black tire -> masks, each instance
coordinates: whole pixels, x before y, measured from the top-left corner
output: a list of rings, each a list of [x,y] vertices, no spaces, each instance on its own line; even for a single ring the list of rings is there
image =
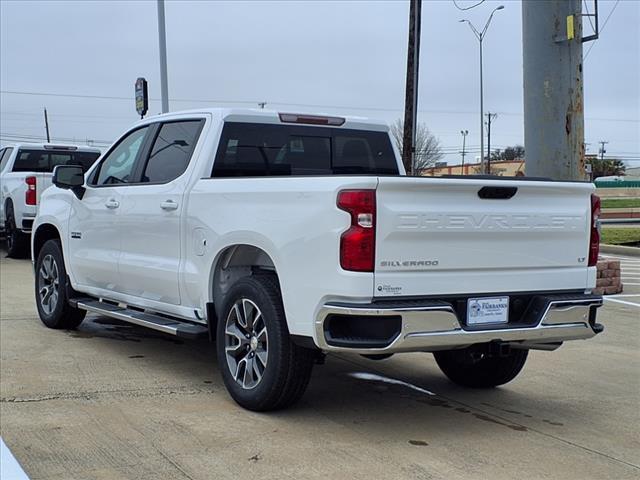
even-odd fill
[[[524,366],[528,355],[528,350],[511,350],[506,356],[491,356],[479,353],[477,349],[471,347],[463,349],[434,352],[435,360],[442,371],[450,380],[459,385],[474,388],[489,388],[508,383],[518,375]]]
[[[75,329],[80,325],[87,312],[69,305],[67,295],[67,278],[61,245],[59,240],[48,240],[43,246],[39,253],[35,266],[35,293],[37,309],[41,320],[47,327],[55,329]],[[47,279],[46,271],[52,272]],[[47,292],[49,293],[47,302]],[[55,268],[55,276],[53,271]]]
[[[15,221],[13,209],[8,205],[6,211],[5,229],[7,252],[7,256],[11,258],[25,258],[29,256],[30,245],[29,242],[29,236],[20,231],[17,227]]]
[[[244,408],[255,411],[267,411],[285,408],[299,400],[304,393],[309,382],[314,362],[314,352],[292,343],[288,329],[276,275],[260,274],[242,278],[231,287],[225,299],[221,317],[218,321],[216,338],[218,363],[225,385],[233,399]],[[245,305],[245,300],[255,314],[254,306],[261,315],[256,315],[255,324],[246,330],[236,330],[240,333],[253,330],[246,340],[240,340],[240,336],[227,333],[234,325],[238,325],[234,305]],[[261,376],[253,386],[245,385],[246,371],[249,367],[248,361],[262,367]],[[261,336],[255,333],[259,321],[261,330],[266,329],[263,342],[259,344]],[[266,363],[258,363],[259,353],[265,355]],[[231,343],[238,343],[230,346],[231,352],[227,355],[226,347]],[[244,361],[244,375],[239,374],[243,371],[240,364]],[[256,356],[253,360],[248,359],[249,355]],[[251,363],[251,373],[254,367]],[[228,321],[231,327],[227,327]]]

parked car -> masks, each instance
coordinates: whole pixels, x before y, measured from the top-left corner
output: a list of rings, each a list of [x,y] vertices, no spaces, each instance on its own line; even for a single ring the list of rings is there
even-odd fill
[[[52,172],[56,165],[78,165],[87,170],[100,155],[100,150],[94,148],[69,145],[35,144],[24,143],[0,148],[0,231],[4,231],[9,256],[14,257],[24,256],[30,252],[29,236],[36,213],[39,200],[42,192],[51,185]]]
[[[135,124],[85,175],[79,167],[57,166],[52,187],[43,194],[32,241],[37,309],[48,328],[78,328],[87,310],[177,336],[215,338],[219,368],[230,395],[243,407],[260,411],[288,407],[304,394],[314,363],[327,352],[353,352],[377,359],[401,352],[432,352],[444,373],[457,384],[473,387],[492,387],[512,381],[524,366],[529,349],[554,350],[567,340],[589,339],[604,329],[595,319],[603,298],[590,294],[596,283],[599,202],[592,184],[523,178],[467,177],[435,178],[406,177],[385,123],[363,119],[269,112],[265,110],[210,109],[155,116]]]

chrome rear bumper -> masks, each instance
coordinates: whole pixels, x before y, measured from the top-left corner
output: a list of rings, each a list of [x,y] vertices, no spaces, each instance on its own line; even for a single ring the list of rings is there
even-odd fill
[[[416,301],[364,304],[327,303],[319,311],[315,324],[317,345],[323,350],[373,354],[443,350],[466,347],[473,344],[493,342],[517,343],[526,348],[540,348],[565,341],[591,338],[602,330],[602,326],[595,323],[596,309],[602,305],[602,297],[593,295],[549,295],[532,297],[539,307],[529,311],[527,324],[508,324],[504,326],[466,327],[459,318],[452,304],[442,301]],[[356,316],[375,320],[384,317],[399,319],[399,331],[383,345],[370,346],[366,342],[335,339],[327,329],[328,319],[335,321]]]

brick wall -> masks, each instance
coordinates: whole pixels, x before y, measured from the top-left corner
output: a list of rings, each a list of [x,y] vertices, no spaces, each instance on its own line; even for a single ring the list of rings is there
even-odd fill
[[[620,260],[608,260],[600,258],[597,264],[597,278],[596,289],[592,292],[595,294],[604,295],[620,293],[624,289],[621,280]]]

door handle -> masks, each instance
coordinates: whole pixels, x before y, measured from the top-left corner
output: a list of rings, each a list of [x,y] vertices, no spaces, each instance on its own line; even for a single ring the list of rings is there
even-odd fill
[[[115,209],[119,207],[119,203],[117,200],[113,199],[109,199],[105,204],[106,207],[110,209]]]
[[[178,208],[178,204],[175,201],[171,200],[166,200],[160,204],[161,208],[168,211],[172,210],[176,210]]]

